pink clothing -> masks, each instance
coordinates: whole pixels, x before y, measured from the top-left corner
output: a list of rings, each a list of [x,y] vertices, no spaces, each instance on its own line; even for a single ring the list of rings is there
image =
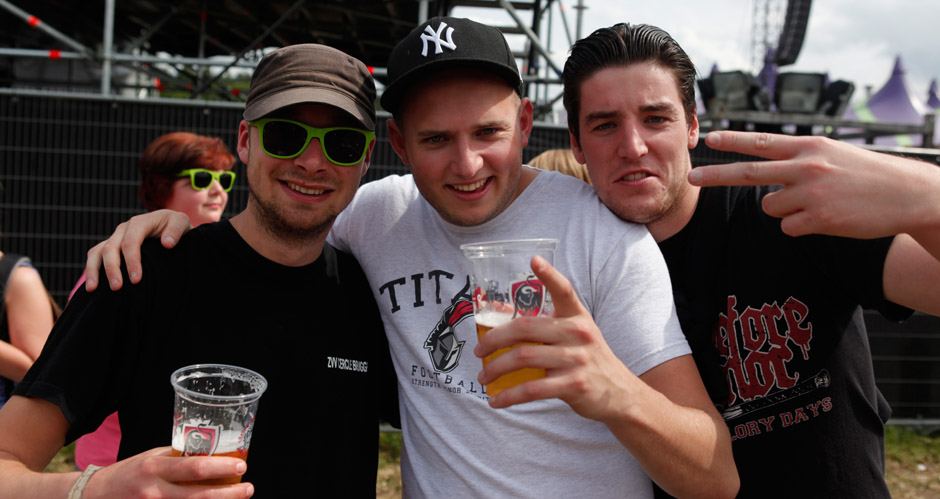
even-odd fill
[[[116,412],[108,416],[96,430],[79,438],[76,442],[75,449],[75,463],[78,468],[83,470],[90,464],[101,466],[107,466],[116,462],[121,436],[118,414]]]
[[[113,413],[105,419],[99,427],[94,432],[84,435],[76,440],[74,457],[76,466],[83,470],[89,465],[107,466],[116,462],[121,438],[121,434],[119,422],[118,413]],[[85,283],[86,277],[84,272],[70,294],[69,299],[71,299],[75,292]]]
[[[71,299],[80,287],[85,284],[86,278],[86,273],[84,270],[78,281],[71,291],[69,295],[68,300],[70,301]]]

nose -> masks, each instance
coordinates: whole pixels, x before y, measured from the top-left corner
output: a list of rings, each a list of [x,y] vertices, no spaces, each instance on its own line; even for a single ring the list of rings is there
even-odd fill
[[[472,178],[483,167],[483,159],[479,151],[475,149],[472,141],[466,138],[459,138],[454,141],[454,146],[453,157],[451,162],[454,173],[461,177],[468,178]]]
[[[208,189],[208,196],[216,196],[224,194],[224,190],[218,180],[213,178]]]
[[[645,139],[639,126],[633,123],[625,122],[622,127],[622,136],[618,150],[619,156],[630,159],[637,159],[647,154],[648,150]]]
[[[305,150],[293,160],[295,165],[309,172],[315,172],[325,169],[330,162],[323,153],[321,144],[317,138],[311,138]]]

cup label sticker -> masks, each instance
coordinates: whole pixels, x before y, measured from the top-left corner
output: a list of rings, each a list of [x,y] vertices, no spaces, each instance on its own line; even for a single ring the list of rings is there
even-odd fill
[[[522,316],[539,316],[543,310],[546,293],[543,286],[539,279],[531,275],[523,280],[512,282],[511,286],[512,300],[514,307],[513,317]]]
[[[182,456],[202,456],[213,455],[217,449],[222,429],[221,425],[211,426],[195,425],[184,425],[183,430],[184,444],[182,452]]]

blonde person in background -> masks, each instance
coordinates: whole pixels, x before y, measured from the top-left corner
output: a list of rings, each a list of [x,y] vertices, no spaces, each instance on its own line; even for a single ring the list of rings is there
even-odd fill
[[[590,185],[591,181],[588,170],[586,165],[578,162],[575,158],[572,151],[569,147],[568,149],[553,149],[547,150],[539,154],[530,160],[528,164],[537,168],[549,171],[556,171],[573,177],[581,180]]]
[[[5,254],[0,250],[0,408],[4,405],[11,394],[15,384],[22,380],[25,374],[39,355],[60,310],[47,291],[37,270],[32,266],[29,258],[23,255]]]
[[[235,173],[231,171],[236,161],[221,139],[187,132],[173,132],[159,137],[152,141],[143,152],[139,161],[140,178],[139,197],[145,208],[149,211],[166,208],[184,213],[188,216],[193,227],[220,220],[228,200],[228,193],[234,185]],[[109,415],[97,430],[78,438],[75,447],[75,463],[77,468],[83,470],[89,465],[106,466],[116,462],[121,436],[118,413]],[[84,272],[69,297],[86,281]]]

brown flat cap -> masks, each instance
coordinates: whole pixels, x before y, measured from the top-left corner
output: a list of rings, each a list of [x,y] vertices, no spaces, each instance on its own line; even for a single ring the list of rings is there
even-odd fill
[[[299,44],[280,48],[264,56],[253,74],[243,117],[249,121],[255,121],[281,108],[300,103],[319,103],[337,107],[353,117],[369,130],[375,130],[375,102],[376,92],[372,75],[361,61],[331,47],[315,44]]]

